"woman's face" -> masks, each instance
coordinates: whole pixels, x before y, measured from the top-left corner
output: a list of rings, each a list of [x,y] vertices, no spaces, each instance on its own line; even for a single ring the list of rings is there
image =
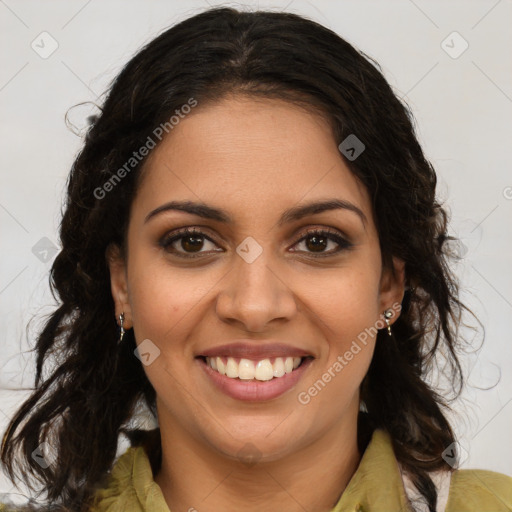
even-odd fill
[[[403,300],[403,265],[396,259],[397,279],[382,270],[379,243],[367,190],[357,181],[344,162],[326,121],[280,100],[259,100],[238,96],[210,105],[199,105],[179,122],[148,158],[144,178],[133,203],[129,223],[127,261],[110,258],[112,292],[118,314],[125,312],[125,328],[133,327],[146,373],[156,392],[159,421],[163,437],[166,432],[229,457],[255,456],[269,461],[294,452],[343,429],[354,429],[359,407],[359,386],[369,366],[375,342],[375,328],[383,328],[382,312]],[[172,202],[204,206],[195,213],[164,207]],[[179,230],[194,228],[195,233],[171,240]],[[332,207],[311,208],[312,204],[330,202]]]

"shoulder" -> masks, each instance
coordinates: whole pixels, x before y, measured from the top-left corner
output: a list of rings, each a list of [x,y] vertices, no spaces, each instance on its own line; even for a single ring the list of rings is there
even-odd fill
[[[129,447],[118,459],[108,477],[104,486],[96,492],[90,512],[115,512],[123,510],[133,510],[127,506],[131,502],[136,498],[136,494],[132,484],[132,475],[135,458],[137,454],[137,449],[133,447]]]
[[[446,510],[446,512],[509,512],[512,508],[512,477],[492,471],[471,469],[463,469],[452,472],[450,490]]]
[[[154,480],[149,458],[143,446],[132,446],[116,461],[105,485],[95,493],[94,500],[89,512],[169,512],[168,508],[160,488]]]
[[[137,493],[140,480],[144,485],[151,476],[149,464],[145,465],[146,460],[144,451],[142,447],[129,447],[117,460],[111,470],[105,477],[99,488],[95,492],[90,507],[88,508],[89,512],[140,512],[162,510],[151,508],[145,508],[141,506],[141,501]],[[30,510],[42,510],[44,509],[21,508],[0,503],[0,512],[24,512]]]

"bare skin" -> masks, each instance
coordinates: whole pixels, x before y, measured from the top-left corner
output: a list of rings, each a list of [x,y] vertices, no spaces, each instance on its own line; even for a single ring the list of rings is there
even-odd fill
[[[125,312],[125,328],[133,327],[137,344],[148,338],[160,351],[160,355],[144,369],[157,394],[158,418],[162,436],[163,466],[155,477],[172,512],[190,511],[207,512],[255,511],[326,512],[332,509],[355,471],[362,455],[357,450],[357,416],[359,408],[359,387],[372,358],[376,337],[371,335],[341,371],[332,372],[338,356],[343,356],[364,329],[377,325],[382,328],[382,312],[402,301],[404,290],[403,262],[395,258],[396,277],[382,267],[379,243],[368,193],[346,166],[325,120],[285,102],[236,96],[211,105],[199,106],[176,126],[148,158],[143,181],[132,205],[128,234],[128,258],[125,262],[114,249],[108,253],[111,276],[111,287],[117,315]],[[315,357],[296,385],[274,400],[251,402],[232,398],[215,387],[195,356],[205,350],[241,338],[263,343],[274,340],[309,351]],[[231,224],[174,210],[162,212],[145,221],[150,212],[169,201],[201,202],[226,211],[232,218]],[[366,220],[349,209],[331,209],[281,224],[277,221],[286,209],[327,199],[346,200],[360,209]],[[159,243],[165,235],[184,227],[193,227],[205,234],[201,248],[195,250],[186,235],[165,249]],[[316,229],[338,233],[352,244],[347,248],[328,238],[323,249],[306,232]],[[262,254],[249,264],[235,250],[249,236],[262,248]],[[297,398],[306,391],[329,370],[336,375],[307,404]],[[186,260],[175,253],[197,256]]]

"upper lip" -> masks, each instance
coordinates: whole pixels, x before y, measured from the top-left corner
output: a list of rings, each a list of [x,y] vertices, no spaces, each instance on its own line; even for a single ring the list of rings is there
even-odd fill
[[[264,343],[260,341],[243,341],[216,346],[202,351],[198,356],[211,357],[228,357],[254,359],[263,359],[277,357],[302,357],[313,356],[310,352],[301,348],[280,343]]]

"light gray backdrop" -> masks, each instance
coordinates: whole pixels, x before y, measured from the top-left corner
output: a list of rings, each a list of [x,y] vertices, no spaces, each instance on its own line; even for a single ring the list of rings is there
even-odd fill
[[[455,249],[463,258],[456,268],[464,291],[462,297],[486,326],[484,348],[464,359],[469,385],[455,407],[454,421],[462,449],[461,467],[485,468],[512,475],[512,214],[512,175],[511,171],[512,103],[511,33],[512,4],[510,0],[451,1],[402,0],[388,1],[289,1],[245,2],[244,6],[284,10],[309,16],[340,34],[379,62],[397,94],[407,101],[417,118],[419,139],[439,175],[439,196],[451,210],[451,232],[463,240]],[[81,142],[64,124],[64,115],[72,105],[95,99],[139,47],[167,27],[218,2],[68,0],[64,1],[0,0],[0,46],[3,50],[0,70],[1,144],[0,231],[0,432],[33,383],[33,357],[26,352],[44,315],[50,312],[53,304],[48,285],[48,271],[58,248],[57,231],[66,176]],[[85,106],[71,110],[70,119],[80,131],[91,108]],[[10,482],[0,476],[0,493],[15,492]],[[479,346],[482,331],[475,336],[472,344]],[[32,317],[33,325],[27,336],[26,325]]]

